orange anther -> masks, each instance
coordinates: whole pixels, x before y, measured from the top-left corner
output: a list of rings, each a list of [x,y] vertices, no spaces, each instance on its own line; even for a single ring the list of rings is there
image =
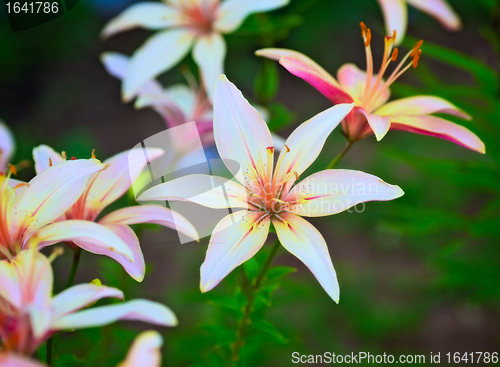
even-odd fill
[[[290,152],[290,148],[286,145],[284,145],[287,150],[287,152]]]
[[[368,47],[370,45],[371,39],[371,30],[368,28],[367,27],[366,34],[365,47]]]
[[[396,47],[393,51],[392,56],[391,58],[393,62],[396,61],[398,54],[398,50]]]
[[[52,167],[53,165],[52,159],[50,157],[49,159],[49,167]]]
[[[10,169],[13,175],[17,175],[17,170],[15,166],[11,164],[8,164],[8,166]]]
[[[96,158],[95,153],[95,148],[94,150],[93,148],[91,157],[94,159]]]
[[[410,57],[414,57],[415,55],[418,51],[422,45],[423,44],[423,40],[418,41],[414,46],[413,45],[412,51],[410,55]]]
[[[415,69],[418,65],[418,62],[421,54],[422,52],[422,51],[420,48],[415,55],[413,61],[413,66]]]
[[[363,23],[365,22],[360,22],[361,32],[362,38],[364,38],[366,34],[367,28],[365,24]]]

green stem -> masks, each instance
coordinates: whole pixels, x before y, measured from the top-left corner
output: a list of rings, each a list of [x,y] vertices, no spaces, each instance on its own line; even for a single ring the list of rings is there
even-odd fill
[[[78,267],[80,259],[81,251],[80,247],[76,247],[73,251],[73,259],[70,271],[65,287],[66,290],[73,285],[75,277]],[[46,343],[46,363],[49,367],[52,366],[53,353],[54,343],[54,337],[50,337]]]
[[[348,141],[344,148],[342,150],[330,163],[327,167],[326,169],[333,169],[347,152],[351,147],[354,143],[354,141]]]
[[[73,259],[69,275],[66,283],[65,288],[66,289],[72,286],[74,281],[75,276],[78,268],[81,252],[81,251],[80,247],[76,247],[73,251]]]
[[[277,239],[274,244],[259,273],[251,285],[248,296],[247,303],[243,311],[243,315],[239,322],[238,329],[236,332],[236,341],[231,344],[231,360],[236,363],[239,359],[239,353],[244,344],[244,334],[246,327],[250,322],[250,318],[253,306],[258,292],[273,261],[276,254],[280,247],[280,241]]]
[[[50,367],[52,366],[53,346],[53,338],[51,338],[47,340],[46,345],[46,364]]]

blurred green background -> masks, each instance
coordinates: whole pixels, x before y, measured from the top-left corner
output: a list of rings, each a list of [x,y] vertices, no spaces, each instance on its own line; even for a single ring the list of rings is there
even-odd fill
[[[464,22],[464,30],[450,34],[428,16],[410,7],[410,23],[403,49],[408,49],[417,39],[425,40],[418,69],[411,69],[391,87],[394,98],[423,94],[436,95],[451,101],[474,117],[471,122],[456,120],[477,134],[487,144],[485,156],[440,139],[393,130],[378,144],[372,136],[356,144],[336,168],[360,169],[402,187],[406,194],[396,201],[367,203],[364,211],[310,220],[326,238],[341,286],[341,300],[338,306],[329,298],[306,267],[283,249],[278,253],[277,264],[296,267],[298,271],[283,278],[280,287],[269,286],[271,309],[262,308],[260,327],[249,327],[250,334],[242,353],[242,366],[290,366],[292,352],[307,354],[367,352],[374,354],[416,354],[500,351],[500,105],[498,64],[500,56],[500,4],[493,0],[449,0]],[[151,32],[137,29],[103,41],[98,37],[103,24],[129,3],[84,0],[66,15],[42,26],[12,34],[4,12],[0,14],[0,116],[13,130],[18,145],[14,163],[31,157],[31,148],[44,142],[75,157],[86,158],[95,147],[97,157],[102,159],[129,148],[166,127],[162,119],[151,110],[137,110],[120,102],[119,81],[106,74],[99,60],[100,52],[112,50],[131,54]],[[364,51],[358,23],[363,20],[371,29],[376,70],[382,55],[384,29],[381,12],[375,0],[292,0],[290,5],[272,13],[251,15],[237,32],[227,36],[226,74],[251,100],[267,106],[272,114],[270,127],[285,137],[301,122],[330,106],[330,102],[314,89],[276,64],[253,56],[255,49],[276,45],[305,53],[334,75],[340,66],[348,61],[365,68]],[[144,283],[136,283],[112,260],[84,253],[76,283],[100,278],[104,284],[121,288],[129,299],[140,297],[162,301],[174,310],[181,322],[177,328],[160,330],[165,338],[164,366],[225,366],[224,358],[235,334],[239,295],[233,293],[244,273],[241,266],[207,295],[199,292],[199,270],[208,242],[180,244],[174,231],[137,225],[148,269]],[[133,338],[147,326],[123,323],[99,329],[83,330],[56,338],[56,366],[112,366],[123,359]],[[311,171],[324,168],[345,144],[338,130],[333,133]],[[56,291],[62,290],[72,257],[69,251],[55,262]],[[178,67],[159,78],[166,85],[184,81]],[[19,173],[25,180],[33,176],[32,167]],[[195,70],[190,55],[181,64]],[[115,207],[134,202],[125,196]],[[260,262],[270,246],[266,246],[255,261]]]

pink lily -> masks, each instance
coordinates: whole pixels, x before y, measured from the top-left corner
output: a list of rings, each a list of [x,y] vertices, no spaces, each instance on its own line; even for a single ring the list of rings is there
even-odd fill
[[[122,87],[122,96],[125,101],[130,101],[149,80],[170,69],[176,64],[193,48],[193,58],[201,71],[203,83],[211,100],[217,76],[223,73],[226,50],[226,45],[222,35],[235,31],[242,23],[247,16],[253,13],[269,11],[287,5],[290,0],[224,0],[167,0],[163,3],[148,1],[137,3],[128,8],[107,24],[102,31],[103,37],[108,37],[120,32],[138,27],[155,30],[163,30],[150,37],[132,56]]]
[[[174,222],[174,213],[168,208],[157,205],[144,205],[122,208],[108,214],[98,220],[97,219],[103,209],[123,195],[129,188],[147,164],[145,154],[150,162],[164,153],[161,149],[153,148],[147,149],[134,149],[120,153],[104,161],[109,168],[92,176],[78,200],[64,214],[61,219],[67,220],[52,225],[51,232],[65,228],[68,220],[76,221],[83,229],[91,223],[94,228],[110,232],[121,239],[131,256],[127,257],[111,248],[99,246],[86,238],[78,238],[72,241],[77,246],[92,253],[109,256],[122,265],[128,274],[137,281],[142,281],[145,274],[145,264],[139,241],[136,235],[129,225],[140,223],[153,223],[178,230],[197,241],[198,236],[195,228],[185,219],[176,212]],[[51,164],[57,167],[61,164],[65,164],[65,158],[46,145],[41,145],[33,150],[36,172],[45,172]],[[48,241],[42,241],[38,247],[42,248],[52,243]]]
[[[84,191],[89,177],[104,169],[106,167],[94,158],[89,160],[69,161],[48,169],[35,177],[17,190],[9,186],[9,176],[0,176],[0,259],[11,258],[24,249],[28,248],[30,244],[37,245],[41,243],[52,244],[57,242],[78,240],[93,242],[95,247],[100,248],[112,249],[121,256],[132,258],[132,252],[121,239],[111,231],[100,228],[96,225],[70,221],[52,223],[64,214],[78,199]]]
[[[370,44],[371,40],[371,30],[361,23],[367,61],[367,72],[360,71],[354,64],[345,64],[339,70],[337,76],[338,81],[310,58],[298,52],[285,49],[264,49],[256,51],[257,55],[277,60],[291,73],[301,78],[313,86],[333,103],[355,103],[355,109],[341,122],[348,141],[353,142],[374,134],[379,142],[389,130],[402,130],[442,138],[479,152],[485,153],[484,143],[471,131],[462,126],[432,114],[443,113],[471,120],[470,116],[449,102],[439,97],[422,95],[387,102],[390,96],[389,86],[410,67],[416,67],[421,53],[420,47],[423,41],[418,42],[402,59],[386,81],[383,80],[383,76],[390,63],[398,58],[398,49],[393,47],[396,33],[392,37],[386,36],[384,53],[379,74],[373,74],[373,62]],[[409,57],[413,60],[405,64]]]
[[[397,33],[396,45],[400,44],[404,38],[406,32],[408,20],[408,15],[407,4],[412,6],[424,12],[433,17],[440,22],[442,26],[451,31],[458,31],[463,27],[459,16],[450,6],[445,0],[377,0],[382,10],[386,26],[387,34],[391,34],[395,30]]]
[[[123,294],[119,289],[93,284],[81,284],[67,289],[56,296],[52,297],[53,275],[50,260],[40,253],[32,250],[25,250],[20,253],[12,260],[0,260],[0,337],[5,349],[16,353],[30,355],[44,342],[55,333],[66,330],[96,327],[101,327],[120,320],[130,320],[141,321],[163,326],[177,326],[177,320],[173,312],[165,306],[155,302],[138,299],[122,303],[96,307],[83,310],[102,298],[114,298],[123,299]]]
[[[156,80],[152,79],[145,84],[137,94],[138,98],[135,103],[135,108],[151,107],[162,116],[168,128],[172,128],[195,120],[198,132],[203,146],[209,146],[213,145],[213,119],[212,104],[207,98],[205,91],[200,87],[196,86],[195,82],[190,82],[190,87],[180,84],[164,89],[160,83]],[[117,78],[122,80],[125,76],[130,60],[128,56],[119,53],[111,52],[106,52],[101,55],[101,59],[108,73]],[[178,139],[173,139],[173,142],[182,142],[183,150],[189,151],[189,147],[185,147],[187,142],[193,141],[193,136],[179,136]],[[176,130],[171,130],[175,134]]]
[[[160,367],[161,363],[161,354],[160,349],[163,343],[163,339],[157,331],[150,330],[142,333],[135,339],[129,351],[125,360],[116,367],[135,367],[139,366],[144,367]],[[8,352],[0,352],[0,366],[5,367],[46,367],[46,365],[19,354]]]
[[[282,245],[309,268],[331,298],[338,302],[339,290],[336,274],[324,239],[317,229],[300,216],[324,216],[339,213],[359,203],[374,200],[391,200],[401,196],[404,192],[397,186],[390,185],[376,177],[359,171],[341,170],[327,170],[316,173],[297,183],[299,177],[317,158],[329,134],[352,109],[354,104],[340,104],[321,113],[299,126],[288,138],[274,168],[274,150],[270,131],[255,108],[251,106],[238,89],[222,75],[216,85],[214,97],[214,131],[216,144],[220,157],[224,160],[236,160],[240,165],[240,172],[234,172],[239,183],[215,176],[199,175],[189,175],[158,185],[144,192],[137,200],[187,200],[212,208],[233,208],[233,212],[218,223],[212,234],[204,263],[201,268],[201,291],[206,292],[212,289],[235,268],[253,256],[265,243],[272,222]],[[215,188],[192,197],[193,188],[204,182],[214,182]]]

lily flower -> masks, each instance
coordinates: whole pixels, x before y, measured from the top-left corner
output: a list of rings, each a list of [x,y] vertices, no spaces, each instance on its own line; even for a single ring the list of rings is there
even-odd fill
[[[57,332],[73,329],[100,327],[122,320],[141,321],[163,326],[177,326],[177,320],[173,312],[164,305],[151,301],[139,299],[117,304],[87,308],[99,300],[105,298],[112,298],[123,299],[123,293],[118,289],[95,284],[81,284],[67,289],[55,296],[52,295],[53,279],[53,273],[50,261],[41,253],[31,250],[25,250],[20,253],[12,260],[0,260],[0,329],[0,337],[5,350],[21,354],[31,355],[44,342]]]
[[[355,108],[341,123],[347,139],[351,142],[363,139],[373,134],[379,142],[390,129],[407,131],[442,138],[476,151],[486,153],[484,144],[474,133],[462,126],[432,114],[439,113],[447,114],[470,120],[470,116],[449,102],[439,97],[422,95],[388,102],[390,95],[389,87],[408,69],[417,66],[421,51],[422,40],[418,42],[402,59],[386,80],[382,79],[390,63],[396,61],[398,56],[398,49],[394,47],[396,32],[390,37],[386,35],[383,58],[378,74],[374,74],[371,47],[371,31],[361,22],[362,34],[365,47],[367,63],[367,72],[361,71],[353,64],[345,64],[338,70],[337,80],[310,58],[296,51],[272,48],[257,50],[256,55],[276,60],[292,74],[301,78],[317,89],[334,104],[343,103],[355,103]]]
[[[89,252],[110,257],[122,265],[128,274],[137,281],[142,281],[145,274],[145,264],[138,237],[128,225],[140,223],[153,223],[178,230],[197,241],[198,237],[196,229],[183,217],[175,212],[175,222],[173,212],[168,208],[158,205],[144,205],[122,208],[108,214],[97,220],[103,209],[121,197],[129,188],[147,164],[145,156],[151,161],[164,153],[161,149],[153,148],[134,149],[120,153],[104,161],[107,169],[93,175],[89,180],[85,188],[76,202],[62,214],[62,221],[54,224],[44,234],[65,228],[68,222],[77,221],[84,228],[90,224],[102,232],[110,232],[122,240],[130,256],[125,256],[111,247],[96,246],[94,242],[84,238],[78,238],[72,241],[77,246]],[[65,158],[46,145],[41,145],[33,150],[36,171],[42,174],[53,167],[57,167],[68,162]],[[43,248],[51,243],[47,241],[41,241],[38,247]]]
[[[96,248],[111,249],[125,257],[132,258],[132,253],[123,241],[114,232],[101,228],[96,225],[78,221],[53,222],[62,216],[78,199],[84,192],[89,177],[102,170],[106,167],[94,158],[89,160],[69,161],[50,168],[34,177],[30,182],[26,183],[17,191],[9,186],[10,174],[6,176],[0,175],[0,259],[9,259],[30,246],[42,243],[47,245],[63,241],[85,241],[92,242]]]
[[[252,257],[265,244],[271,222],[275,228],[280,242],[287,250],[301,260],[313,273],[330,297],[338,303],[339,289],[336,275],[325,240],[317,229],[302,217],[324,216],[339,213],[359,203],[374,200],[390,200],[400,197],[404,192],[397,186],[390,185],[376,177],[359,171],[343,170],[327,170],[315,173],[299,182],[299,177],[317,158],[329,134],[352,109],[354,104],[339,104],[315,116],[298,127],[287,139],[274,168],[274,149],[270,131],[256,109],[252,107],[237,88],[222,75],[216,85],[214,99],[214,130],[216,146],[223,161],[236,160],[240,166],[239,172],[233,172],[239,182],[229,181],[221,177],[204,175],[189,175],[158,185],[144,192],[137,200],[186,200],[213,208],[232,208],[233,213],[222,219],[215,228],[211,237],[205,260],[201,268],[201,291],[206,292],[212,289],[235,268]],[[188,194],[204,182],[212,182],[216,185],[213,189],[195,196]],[[234,171],[234,167],[228,166],[229,171]]]
[[[135,4],[128,8],[107,24],[102,31],[102,37],[108,37],[120,32],[138,27],[160,31],[149,38],[132,56],[122,87],[122,96],[125,101],[130,101],[146,83],[160,74],[170,69],[175,65],[193,48],[193,58],[201,71],[203,83],[211,100],[217,76],[223,73],[226,50],[226,45],[222,35],[235,31],[242,23],[247,16],[253,13],[269,11],[287,5],[290,0],[227,0],[223,1],[217,0],[165,0],[164,3],[148,1]]]
[[[408,20],[408,13],[407,4],[412,6],[424,12],[433,17],[440,22],[442,26],[451,31],[458,31],[463,27],[459,16],[449,5],[446,0],[378,0],[378,2],[383,14],[387,32],[390,35],[395,29],[397,33],[396,45],[400,44],[404,38],[406,32]]]

